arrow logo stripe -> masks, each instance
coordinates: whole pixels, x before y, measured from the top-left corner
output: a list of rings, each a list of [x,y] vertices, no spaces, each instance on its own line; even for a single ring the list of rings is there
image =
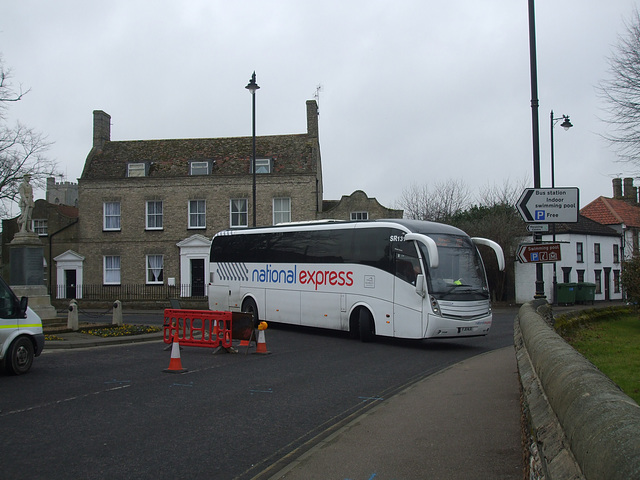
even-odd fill
[[[518,205],[519,209],[525,220],[531,222],[534,220],[532,214],[527,208],[527,204],[529,200],[532,196],[534,192],[534,189],[526,189]]]

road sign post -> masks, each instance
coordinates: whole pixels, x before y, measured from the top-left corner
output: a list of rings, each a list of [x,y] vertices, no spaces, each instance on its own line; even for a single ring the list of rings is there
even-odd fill
[[[518,201],[516,207],[524,221],[528,223],[527,230],[533,233],[534,245],[541,245],[541,232],[548,231],[548,224],[552,223],[555,242],[555,223],[578,223],[579,189],[575,187],[552,187],[554,188],[531,188],[525,189]],[[532,260],[538,257],[556,255],[551,251],[532,252],[529,256],[529,249],[519,252],[519,260],[525,263],[536,263],[536,294],[533,298],[544,298],[543,263],[551,260]],[[554,285],[555,283],[555,261],[560,260],[560,252],[558,244],[557,257],[554,261]],[[539,178],[534,179],[534,187],[540,187]]]

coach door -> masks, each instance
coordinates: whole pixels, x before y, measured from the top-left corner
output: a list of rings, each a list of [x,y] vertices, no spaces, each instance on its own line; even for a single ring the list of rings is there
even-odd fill
[[[394,280],[394,336],[406,338],[422,338],[424,329],[422,321],[423,297],[416,292],[416,275],[424,273],[413,242],[398,242],[393,244],[395,253],[394,264],[395,273]]]

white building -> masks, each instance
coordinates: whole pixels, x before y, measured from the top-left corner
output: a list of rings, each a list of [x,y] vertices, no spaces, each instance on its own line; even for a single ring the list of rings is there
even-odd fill
[[[595,301],[610,300],[622,300],[620,277],[623,246],[621,235],[614,229],[580,215],[577,223],[555,224],[555,241],[561,245],[561,260],[555,263],[556,280],[558,284],[577,283],[595,283]],[[516,303],[524,303],[533,299],[535,294],[536,263],[519,263],[515,265]],[[547,299],[551,304],[554,300],[554,265],[550,263],[543,265],[544,292]],[[542,236],[543,242],[553,242],[553,231]],[[531,238],[523,238],[522,243],[531,243]],[[561,289],[570,288],[562,285]],[[554,228],[552,223],[550,229]]]

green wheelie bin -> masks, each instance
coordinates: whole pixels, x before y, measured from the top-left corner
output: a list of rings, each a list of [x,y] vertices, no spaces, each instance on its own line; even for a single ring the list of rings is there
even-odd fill
[[[575,304],[576,300],[577,283],[557,283],[557,296],[556,303],[560,305],[571,305]]]
[[[596,286],[594,283],[584,282],[579,282],[577,286],[575,298],[575,302],[585,304],[589,302],[594,305],[595,292]]]

